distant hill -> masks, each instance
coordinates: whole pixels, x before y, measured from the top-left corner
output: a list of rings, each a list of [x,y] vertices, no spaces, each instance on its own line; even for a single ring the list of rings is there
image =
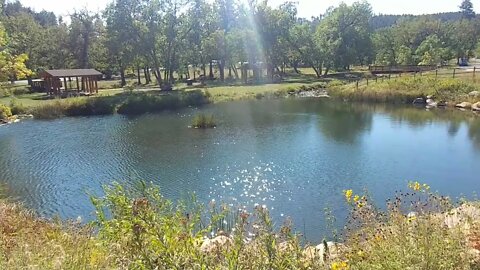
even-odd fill
[[[412,19],[412,18],[428,16],[443,21],[454,21],[459,20],[463,17],[461,12],[446,12],[448,13],[443,13],[424,15],[377,15],[372,18],[371,24],[374,30],[393,26],[399,21],[405,19]]]

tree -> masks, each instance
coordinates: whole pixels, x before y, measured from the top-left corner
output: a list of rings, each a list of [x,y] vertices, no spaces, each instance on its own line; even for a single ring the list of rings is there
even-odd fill
[[[471,1],[472,0],[463,0],[460,6],[460,10],[462,14],[463,18],[467,19],[471,19],[475,18],[475,13],[473,9],[473,5]]]
[[[91,46],[94,40],[97,36],[95,26],[96,22],[99,18],[98,14],[92,14],[86,10],[81,10],[83,11],[78,11],[71,15],[71,22],[69,31],[70,37],[70,42],[71,50],[77,63],[76,63],[78,67],[86,69],[90,67],[90,60],[89,55]]]
[[[12,81],[18,78],[25,78],[31,75],[31,71],[25,66],[25,62],[28,60],[28,56],[25,54],[15,55],[10,53],[8,47],[8,41],[7,37],[6,32],[1,22],[0,23],[0,81],[4,81],[8,79]]]
[[[349,6],[342,2],[339,7],[329,10],[318,27],[317,32],[317,36],[321,47],[325,48],[326,56],[326,74],[332,68],[339,70],[349,69],[350,65],[355,64],[364,64],[370,61],[372,53],[371,29],[369,23],[372,16],[372,10],[370,5],[366,2],[355,2],[353,5]]]

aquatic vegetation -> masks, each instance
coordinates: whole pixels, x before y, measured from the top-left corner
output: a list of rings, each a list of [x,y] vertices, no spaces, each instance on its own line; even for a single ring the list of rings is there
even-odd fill
[[[201,129],[214,128],[217,126],[213,115],[198,114],[193,118],[191,126],[193,128]]]

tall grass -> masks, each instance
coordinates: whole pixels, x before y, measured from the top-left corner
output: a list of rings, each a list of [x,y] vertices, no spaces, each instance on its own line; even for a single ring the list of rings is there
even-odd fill
[[[421,97],[425,97],[429,95],[435,96],[436,100],[441,100],[454,102],[463,101],[472,101],[468,94],[473,91],[480,89],[479,85],[459,79],[437,79],[430,77],[401,77],[399,78],[376,82],[371,80],[367,86],[366,81],[360,82],[358,86],[354,83],[343,85],[328,85],[329,91],[332,96],[355,101],[368,101],[377,102],[400,103],[410,103],[416,98]]]
[[[213,115],[198,114],[193,118],[191,126],[194,128],[201,129],[215,128],[217,126]]]
[[[193,106],[200,106],[210,102],[207,95],[197,91],[179,92],[174,94],[164,95],[140,93],[132,94],[126,94],[114,96],[103,96],[87,98],[77,98],[55,101],[27,110],[39,119],[50,119],[68,116],[80,116],[103,115],[107,115],[116,113],[128,115],[135,115],[153,112],[159,112],[167,110],[175,110],[186,107]]]

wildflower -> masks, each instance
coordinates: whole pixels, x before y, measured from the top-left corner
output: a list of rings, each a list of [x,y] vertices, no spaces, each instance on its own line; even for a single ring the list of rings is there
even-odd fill
[[[334,270],[345,270],[349,269],[347,262],[343,261],[341,262],[336,262],[332,263],[331,269]]]
[[[349,189],[351,190],[344,190],[344,195],[347,201],[347,202],[351,202],[352,194],[353,196],[353,190]]]
[[[415,216],[410,216],[407,218],[407,222],[411,223],[412,222],[416,220],[418,218]]]
[[[409,182],[408,187],[411,189],[415,191],[422,191],[422,192],[430,190],[430,186],[426,184],[422,184],[416,181],[417,182]]]
[[[358,202],[360,200],[360,196],[359,195],[355,195],[353,199],[354,202]]]

